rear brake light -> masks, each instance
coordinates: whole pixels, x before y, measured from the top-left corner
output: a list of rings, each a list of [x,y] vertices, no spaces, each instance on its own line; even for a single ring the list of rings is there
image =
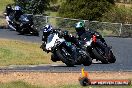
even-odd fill
[[[94,36],[92,38],[93,42],[96,42],[97,38],[96,40],[96,35],[92,35]]]

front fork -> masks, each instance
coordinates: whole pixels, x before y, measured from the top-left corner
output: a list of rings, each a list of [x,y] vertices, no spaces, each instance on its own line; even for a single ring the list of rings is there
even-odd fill
[[[77,54],[76,47],[73,45],[69,45],[68,47],[66,43],[63,43],[63,45],[71,55],[72,56],[74,60],[76,60],[78,55]]]

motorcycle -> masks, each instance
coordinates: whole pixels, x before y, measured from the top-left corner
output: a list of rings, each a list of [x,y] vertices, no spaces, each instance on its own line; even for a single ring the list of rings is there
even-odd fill
[[[100,61],[104,64],[113,63],[115,63],[116,59],[113,53],[112,48],[108,46],[101,42],[101,40],[97,38],[99,36],[95,34],[93,34],[93,35],[85,33],[85,34],[82,35],[81,38],[82,36],[81,41],[83,42],[83,46],[81,47],[86,48],[84,49],[88,52],[86,53],[89,53],[92,58],[95,59],[96,58],[97,62],[99,60]]]
[[[6,19],[6,21],[8,25],[9,28],[20,33],[21,34],[32,34],[38,36],[39,34],[39,30],[38,32],[37,28],[34,27],[33,22],[33,15],[24,14],[20,16],[19,20],[17,21],[15,20],[14,11],[10,12],[7,11],[11,11],[7,9],[9,8],[7,8],[4,14]]]
[[[33,15],[23,14],[25,15],[21,15],[19,19],[20,25],[19,23],[19,28],[15,31],[17,31],[21,34],[32,34],[36,36],[40,35],[39,34],[39,30],[38,32],[37,28],[34,27],[33,22]]]
[[[79,49],[76,50],[77,56],[81,56],[77,58],[79,59],[75,58],[74,59],[73,50],[77,49],[76,48],[76,47],[70,43],[68,42],[63,38],[59,37],[60,36],[56,33],[54,33],[49,35],[47,40],[46,49],[48,52],[52,52],[51,59],[53,62],[60,61],[61,61],[67,65],[68,66],[73,66],[77,64],[82,64],[86,66],[87,66],[91,65],[92,61],[92,60],[89,55],[85,52],[83,50]]]

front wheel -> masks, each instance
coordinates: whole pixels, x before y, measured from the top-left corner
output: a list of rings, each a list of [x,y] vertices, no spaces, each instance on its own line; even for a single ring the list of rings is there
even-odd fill
[[[84,51],[81,53],[83,53],[82,56],[82,60],[84,61],[82,61],[84,66],[90,66],[92,63],[92,59],[89,54]]]
[[[75,61],[72,57],[64,47],[59,48],[56,52],[56,53],[62,62],[66,64],[67,66],[71,67],[75,65]]]
[[[54,62],[59,61],[59,59],[56,55],[52,53],[51,56],[51,60]]]
[[[94,48],[92,51],[94,54],[96,58],[96,59],[100,60],[103,64],[108,64],[108,61],[106,57],[104,57],[104,55],[98,52],[101,52],[97,49],[98,47]],[[100,48],[100,50],[101,50],[101,49]],[[102,50],[102,52],[103,52],[103,51]]]

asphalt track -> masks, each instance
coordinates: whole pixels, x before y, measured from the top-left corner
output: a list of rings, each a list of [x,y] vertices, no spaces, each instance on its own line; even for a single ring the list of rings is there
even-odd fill
[[[132,38],[126,38],[110,37],[105,37],[105,39],[108,45],[111,45],[115,56],[116,56],[117,61],[115,63],[109,64],[102,64],[99,62],[97,62],[93,61],[93,64],[89,66],[77,65],[74,67],[66,67],[66,65],[64,64],[57,64],[55,63],[46,65],[42,65],[34,66],[36,65],[24,66],[17,66],[13,65],[8,67],[2,67],[1,66],[0,71],[41,71],[50,72],[48,71],[55,72],[76,72],[81,71],[79,70],[83,67],[86,69],[84,70],[91,71],[132,71]],[[40,36],[21,35],[20,35],[16,32],[15,31],[11,31],[8,29],[0,29],[0,38],[12,39],[24,41],[40,43],[41,45],[41,38],[42,34],[40,31]]]

